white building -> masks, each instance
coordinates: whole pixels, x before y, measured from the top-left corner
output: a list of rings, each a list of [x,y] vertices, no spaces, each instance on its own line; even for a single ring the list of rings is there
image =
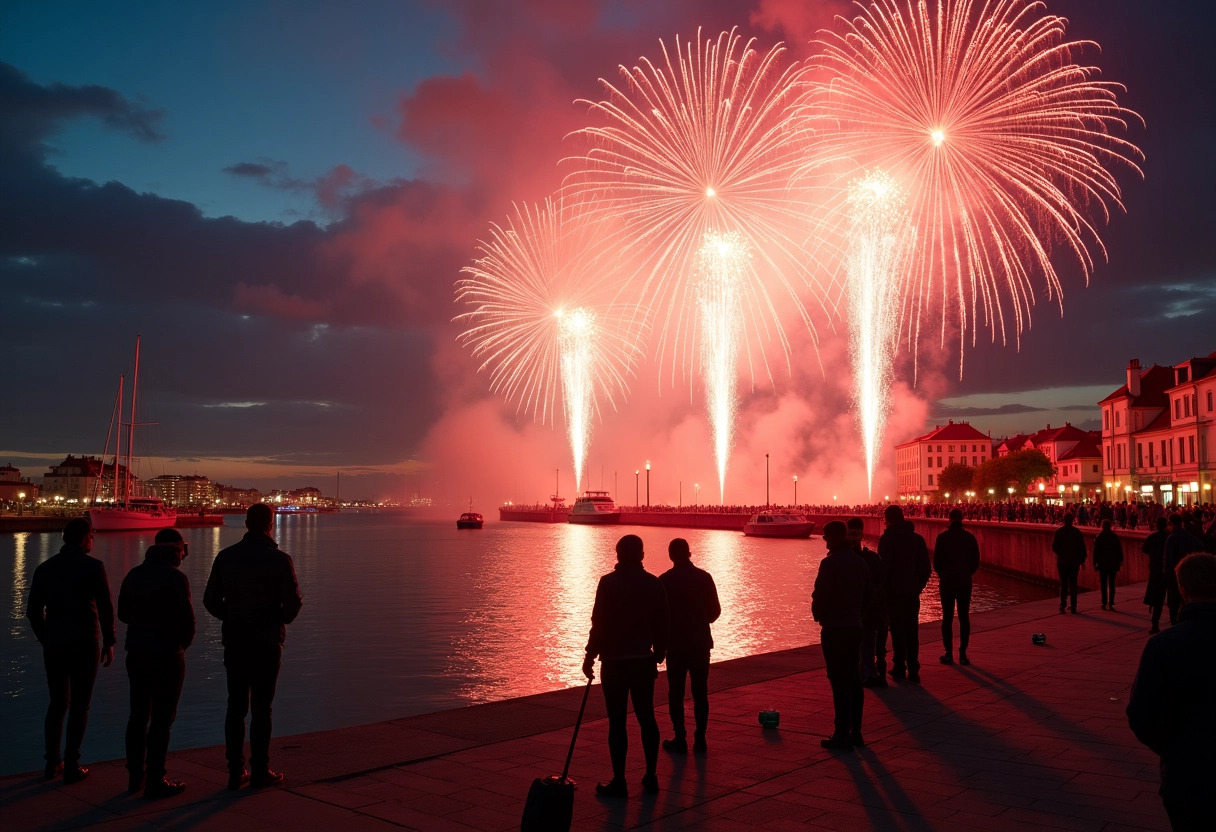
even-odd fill
[[[974,468],[993,456],[993,440],[966,422],[956,423],[951,419],[946,426],[938,426],[932,431],[895,447],[899,499],[922,499],[936,494],[941,470],[953,464],[964,464]]]

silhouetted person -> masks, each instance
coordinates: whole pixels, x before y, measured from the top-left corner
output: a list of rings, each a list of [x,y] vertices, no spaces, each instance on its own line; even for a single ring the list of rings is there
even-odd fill
[[[936,538],[932,564],[939,577],[939,589],[942,611],[941,633],[945,652],[939,660],[944,664],[953,664],[953,621],[956,605],[959,622],[959,643],[958,660],[961,665],[970,665],[967,653],[970,635],[969,613],[972,591],[972,577],[979,568],[980,558],[978,543],[974,535],[962,527],[963,516],[961,509],[955,508],[949,512],[949,526]]]
[[[1102,609],[1114,611],[1115,585],[1117,574],[1123,562],[1122,542],[1114,531],[1110,520],[1103,520],[1101,530],[1095,538],[1093,550],[1093,565],[1099,575],[1101,591]]]
[[[1168,537],[1166,518],[1160,515],[1155,522],[1156,530],[1147,537],[1142,546],[1142,550],[1148,557],[1148,578],[1143,602],[1149,607],[1151,619],[1150,634],[1157,634],[1160,630],[1160,620],[1166,597],[1166,577],[1164,573],[1164,561],[1166,541]]]
[[[269,768],[269,745],[272,728],[272,707],[287,625],[298,616],[302,603],[291,557],[280,549],[270,533],[274,517],[272,507],[260,502],[249,507],[245,524],[248,531],[240,542],[221,551],[215,558],[204,595],[204,606],[211,615],[221,620],[228,694],[225,727],[226,753],[229,771],[228,789],[237,790],[247,781],[256,787],[282,783],[283,775]],[[244,767],[245,714],[250,714],[249,738],[251,775]]]
[[[601,658],[602,687],[609,723],[608,743],[613,773],[612,781],[597,784],[596,793],[606,797],[628,797],[625,768],[628,745],[627,710],[631,700],[640,731],[647,769],[641,784],[647,793],[656,794],[659,788],[656,770],[660,736],[653,705],[657,665],[663,662],[666,654],[669,622],[667,602],[662,580],[643,569],[643,541],[635,535],[625,535],[616,544],[617,563],[613,572],[601,577],[597,587],[583,671],[592,680],[595,658]]]
[[[99,664],[109,667],[113,660],[115,637],[114,613],[108,580],[103,562],[89,556],[93,543],[93,532],[86,518],[74,518],[65,525],[61,550],[36,568],[32,577],[26,612],[36,637],[42,646],[50,699],[45,721],[45,777],[49,780],[62,773],[66,783],[78,782],[88,776],[88,769],[79,765],[82,741],[86,730],[93,688]],[[61,757],[60,744],[67,714],[66,736]]]
[[[710,655],[713,644],[710,626],[722,613],[714,581],[709,573],[693,565],[688,541],[682,538],[675,538],[669,542],[668,553],[673,566],[660,576],[666,594],[670,616],[669,636],[666,655],[669,709],[674,738],[662,742],[664,749],[677,753],[687,752],[687,744],[684,711],[685,677],[689,680],[694,706],[694,752],[703,753],[707,751],[706,734],[709,713],[708,682]]]
[[[1175,575],[1184,603],[1178,625],[1147,640],[1127,705],[1128,723],[1137,738],[1160,757],[1160,794],[1174,831],[1211,830],[1216,813],[1216,678],[1216,594],[1216,556],[1200,552],[1183,558]]]
[[[864,698],[858,659],[862,636],[863,616],[870,597],[870,569],[850,543],[846,524],[835,519],[825,524],[822,535],[829,552],[819,565],[812,596],[812,618],[821,625],[821,646],[834,704],[834,728],[831,737],[821,740],[822,747],[842,750],[865,745],[861,730]]]
[[[885,593],[886,567],[878,553],[864,545],[864,521],[859,516],[847,520],[847,536],[853,551],[864,560],[869,570],[871,590],[869,600],[863,613],[859,668],[863,687],[887,687],[886,674],[886,646],[888,627],[888,613]]]
[[[188,546],[175,528],[165,528],[158,532],[142,563],[132,568],[123,581],[118,598],[118,618],[128,625],[126,634],[127,670],[130,688],[130,712],[126,735],[126,754],[130,792],[144,791],[146,798],[176,796],[185,790],[184,782],[166,779],[166,760],[171,731],[185,675],[185,652],[195,636],[195,621],[188,578],[178,568],[188,553]]]
[[[1177,623],[1179,610],[1183,602],[1176,577],[1176,569],[1181,560],[1189,554],[1203,551],[1203,542],[1186,528],[1182,514],[1175,512],[1170,515],[1169,520],[1171,531],[1166,541],[1164,555],[1164,571],[1166,590],[1166,601],[1171,625]]]
[[[1067,602],[1073,615],[1077,612],[1078,579],[1079,571],[1088,556],[1083,533],[1074,526],[1074,518],[1071,512],[1064,514],[1062,526],[1057,529],[1053,537],[1052,548],[1057,560],[1057,570],[1060,582],[1060,599],[1059,612],[1064,614]]]
[[[897,505],[888,505],[884,511],[885,529],[879,541],[878,553],[887,567],[887,579],[886,592],[892,644],[892,662],[891,677],[898,679],[906,678],[913,683],[920,683],[919,641],[918,636],[920,596],[931,574],[932,567],[927,545],[922,536],[915,532],[911,523],[904,519],[903,510]]]

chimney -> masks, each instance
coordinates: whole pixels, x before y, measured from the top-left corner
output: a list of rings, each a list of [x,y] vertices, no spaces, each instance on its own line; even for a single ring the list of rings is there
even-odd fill
[[[1140,396],[1141,392],[1141,367],[1139,359],[1131,359],[1127,368],[1127,387],[1130,395],[1134,398]]]

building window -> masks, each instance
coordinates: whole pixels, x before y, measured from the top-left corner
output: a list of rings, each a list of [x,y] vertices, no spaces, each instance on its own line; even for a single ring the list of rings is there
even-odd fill
[[[928,483],[929,485],[933,485],[934,483],[932,474],[928,474]]]
[[[955,449],[955,445],[949,445],[948,450],[949,452],[953,453]]]
[[[1174,417],[1176,420],[1181,418],[1181,399],[1174,399]]]
[[[978,459],[976,456],[972,456],[972,466],[975,467],[978,463]]]
[[[1121,411],[1115,410],[1115,424],[1116,428],[1121,427]]]
[[[940,457],[937,457],[937,463],[936,467],[941,468],[943,467],[942,462],[942,457],[938,456]]]
[[[1189,417],[1191,414],[1191,396],[1185,396],[1183,400],[1184,404],[1184,416]]]
[[[1112,460],[1112,450],[1110,445],[1106,445],[1106,465],[1107,469],[1113,469]]]
[[[1192,436],[1188,437],[1189,453],[1189,461],[1194,464],[1195,460],[1195,438],[1192,434]]]
[[[1213,409],[1213,392],[1209,390],[1206,394],[1207,411],[1212,413]]]
[[[1098,465],[1094,464],[1093,466],[1092,464],[1092,472],[1094,473],[1098,473]]]
[[[1104,429],[1109,430],[1110,426],[1110,410],[1103,410],[1103,425]]]
[[[950,465],[954,465],[955,463],[955,458],[951,455],[948,460],[948,461]]]
[[[1181,464],[1185,463],[1186,457],[1184,441],[1184,437],[1178,437],[1178,454],[1179,456],[1178,463]]]
[[[1144,446],[1142,442],[1137,446],[1138,454],[1138,463],[1139,467],[1144,467]]]

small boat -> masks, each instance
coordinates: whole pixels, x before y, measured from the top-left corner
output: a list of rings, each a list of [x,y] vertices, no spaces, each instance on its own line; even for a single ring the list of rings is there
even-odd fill
[[[817,524],[810,520],[803,514],[783,511],[767,510],[754,514],[744,526],[745,536],[787,538],[808,538]]]
[[[577,498],[567,518],[568,523],[589,524],[612,524],[620,522],[621,513],[607,491],[596,491],[588,490],[581,496]]]
[[[484,520],[481,514],[473,512],[466,512],[461,514],[457,521],[457,529],[479,529],[483,528]]]

